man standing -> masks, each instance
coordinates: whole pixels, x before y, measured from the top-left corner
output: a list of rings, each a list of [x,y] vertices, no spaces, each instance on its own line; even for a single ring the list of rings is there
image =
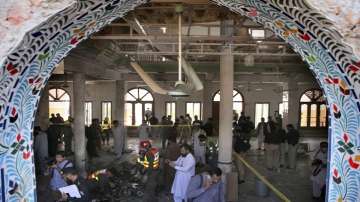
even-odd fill
[[[94,119],[93,118],[92,123],[86,130],[87,143],[86,148],[90,158],[97,157],[98,157],[97,148],[97,143],[99,140],[100,134],[99,121],[98,119]]]
[[[213,124],[213,120],[212,118],[208,118],[208,119],[204,126],[203,127],[204,131],[205,130],[207,137],[209,137],[213,136],[214,129]]]
[[[168,125],[168,121],[166,116],[163,116],[161,120],[160,125],[161,125],[159,131],[160,129],[160,134],[162,149],[165,149],[166,147],[166,142],[168,137],[167,136],[168,130],[169,132],[170,125]]]
[[[176,161],[172,161],[166,160],[166,164],[167,163],[176,170],[175,178],[173,182],[171,193],[172,193],[174,198],[174,202],[181,202],[186,199],[186,194],[187,188],[191,179],[191,177],[195,175],[195,164],[196,164],[195,160],[193,156],[190,152],[191,149],[189,145],[185,144],[181,146],[181,155]]]
[[[176,130],[172,128],[170,128],[169,132],[171,133],[173,133],[168,135],[168,143],[166,147],[164,155],[164,159],[168,159],[170,161],[176,161],[179,157],[181,153],[180,150],[181,150],[179,145],[176,142]],[[165,191],[166,193],[170,193],[171,187],[171,183],[173,182],[175,175],[175,169],[171,167],[167,164],[165,164],[163,169],[164,177],[164,183]]]
[[[48,143],[47,134],[41,130],[40,126],[35,126],[34,129],[34,147],[35,159],[36,163],[39,167],[39,172],[40,170],[41,175],[45,174],[46,170],[48,154]]]
[[[150,118],[152,114],[152,110],[151,112],[150,108],[147,108],[145,111],[144,116],[145,114],[145,119],[146,123],[148,123]]]
[[[288,151],[288,155],[289,161],[288,168],[291,169],[295,169],[296,167],[296,159],[297,151],[299,140],[299,133],[294,127],[292,124],[288,124],[287,127],[287,133]]]
[[[121,126],[118,120],[114,120],[113,123],[113,127],[111,128],[114,139],[114,150],[116,154],[116,158],[119,159],[120,159],[123,151],[124,139],[124,132],[122,124]]]
[[[206,133],[201,128],[200,123],[194,123],[192,131],[192,133],[194,152],[195,158],[197,163],[205,164],[206,162],[205,156],[206,152]]]
[[[225,202],[224,191],[224,185],[221,179],[222,172],[220,168],[216,167],[207,172],[202,173],[191,178],[191,180],[187,189],[187,201],[190,202]]]
[[[72,123],[73,125],[73,118],[69,116],[67,121],[65,123],[63,127],[64,140],[65,146],[65,154],[67,155],[71,155],[73,153],[72,150],[72,140],[74,135],[73,132],[72,127],[73,129]]]
[[[198,123],[201,125],[202,125],[202,121],[200,120],[199,119],[197,115],[195,115],[194,118],[193,124]]]
[[[256,131],[258,139],[258,150],[262,150],[264,141],[264,133],[266,125],[265,120],[262,116],[261,120],[260,124],[259,122],[256,130]]]
[[[278,132],[282,128],[278,124],[272,121],[271,117],[269,117],[269,120],[267,124],[266,136],[265,141],[266,139],[266,165],[268,170],[274,170],[279,171],[279,165],[280,149],[281,137]]]
[[[138,130],[139,138],[140,141],[147,140],[149,139],[150,128],[145,120],[143,120],[143,123],[139,126]]]

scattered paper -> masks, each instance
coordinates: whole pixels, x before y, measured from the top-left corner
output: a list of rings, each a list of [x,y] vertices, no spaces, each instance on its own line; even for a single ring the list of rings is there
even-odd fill
[[[69,186],[64,187],[60,188],[59,187],[59,191],[63,193],[69,194],[70,197],[75,198],[81,198],[81,195],[79,190],[77,186],[75,185],[71,185]]]

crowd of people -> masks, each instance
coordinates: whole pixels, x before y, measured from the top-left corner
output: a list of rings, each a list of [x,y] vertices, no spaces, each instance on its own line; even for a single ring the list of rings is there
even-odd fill
[[[73,131],[73,123],[74,119],[70,116],[65,122],[63,117],[59,113],[55,114],[51,114],[49,121],[49,127],[45,130],[38,126],[34,126],[34,147],[36,171],[38,175],[47,176],[50,178],[49,183],[49,187],[52,192],[52,199],[49,201],[75,201],[88,202],[88,191],[89,187],[85,184],[83,184],[87,181],[78,174],[75,168],[75,164],[66,157],[74,155],[73,148],[74,148],[73,141],[74,136]],[[98,157],[98,151],[102,145],[109,145],[110,136],[112,136],[114,140],[113,151],[117,159],[121,158],[125,142],[125,137],[124,128],[120,125],[119,121],[115,120],[110,124],[109,118],[105,118],[101,124],[98,119],[93,119],[91,126],[85,126],[85,134],[87,139],[86,148],[89,158]],[[66,186],[79,183],[78,187],[82,196],[81,199],[72,198],[59,192],[59,189]],[[94,190],[94,185],[91,186]]]
[[[241,155],[245,155],[250,148],[251,147],[250,140],[252,133],[255,133],[257,140],[257,149],[265,152],[265,162],[266,168],[270,171],[280,172],[280,168],[285,168],[295,170],[297,162],[296,160],[300,136],[299,131],[291,124],[287,124],[285,130],[283,127],[282,117],[275,111],[275,118],[270,117],[269,115],[267,123],[263,117],[255,129],[253,122],[252,124],[250,117],[246,117],[243,112],[238,120],[236,115],[234,118],[233,124],[234,144],[234,151]],[[319,148],[313,158],[313,164],[312,162],[313,170],[311,178],[313,185],[313,197],[316,199],[324,198],[326,181],[325,180],[327,165],[326,161],[327,159],[327,142],[321,142]],[[245,182],[245,167],[240,161],[236,161],[235,163],[238,170],[239,179],[239,183]]]
[[[163,165],[162,173],[163,177],[163,186],[166,193],[172,194],[175,202],[184,200],[196,202],[206,201],[211,202],[224,201],[224,189],[221,180],[221,170],[213,165],[209,166],[206,156],[207,143],[208,137],[214,136],[215,132],[212,117],[204,123],[196,116],[192,119],[189,114],[176,118],[174,123],[171,116],[163,116],[159,122],[153,113],[148,112],[138,130],[139,140],[147,140],[151,138],[161,138]],[[256,128],[248,115],[247,117],[243,112],[239,118],[235,113],[233,123],[233,150],[241,155],[245,155],[251,148],[250,140],[255,134],[257,139],[257,150],[265,152],[265,164],[268,170],[280,172],[280,168],[296,169],[296,158],[300,135],[293,125],[289,123],[284,130],[281,116],[276,113],[275,118],[269,116],[267,122],[262,117]],[[59,200],[69,201],[67,196],[59,195],[58,189],[69,184],[77,182],[81,183],[83,179],[76,173],[75,164],[65,157],[72,154],[72,141],[73,136],[72,128],[73,120],[70,116],[66,122],[59,114],[51,114],[50,125],[46,132],[36,125],[34,129],[34,150],[38,173],[51,176],[50,188],[58,194]],[[105,118],[102,123],[97,119],[93,119],[91,126],[85,126],[85,134],[87,139],[86,148],[89,158],[99,157],[98,151],[102,149],[102,145],[109,145],[109,140],[112,135],[114,139],[113,151],[117,159],[121,158],[125,144],[125,134],[124,127],[115,119],[111,124],[109,119]],[[327,144],[323,142],[315,156],[313,164],[314,168],[311,178],[313,185],[313,198],[319,198],[323,196],[324,192],[326,172]],[[245,182],[245,166],[239,161],[234,161],[239,175],[239,183]],[[203,172],[195,175],[195,167],[209,168]]]

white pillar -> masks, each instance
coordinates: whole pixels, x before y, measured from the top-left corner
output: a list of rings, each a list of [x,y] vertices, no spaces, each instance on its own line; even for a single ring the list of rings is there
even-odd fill
[[[85,101],[85,93],[86,89],[85,80],[85,75],[82,73],[74,73],[73,91],[74,95],[74,126],[73,130],[74,134],[74,141],[75,159],[76,167],[82,176],[86,171],[85,167],[86,159],[86,151],[85,128],[85,111],[84,107]]]
[[[293,127],[298,127],[299,121],[299,99],[300,99],[298,90],[297,81],[293,79],[289,78],[287,86],[288,88],[289,94],[288,107],[287,122],[288,124],[292,124],[295,126]]]
[[[232,158],[232,130],[233,108],[233,97],[234,63],[234,59],[230,47],[224,47],[223,54],[220,58],[220,91],[221,95],[220,106],[219,134],[219,152],[218,163],[220,168],[226,173],[231,172]]]

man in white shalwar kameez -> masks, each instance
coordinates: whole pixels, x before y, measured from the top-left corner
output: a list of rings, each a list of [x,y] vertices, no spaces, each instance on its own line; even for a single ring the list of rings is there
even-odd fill
[[[196,164],[195,160],[193,156],[190,152],[191,149],[189,145],[185,144],[181,146],[181,155],[176,161],[172,161],[166,160],[167,163],[176,170],[176,172],[171,191],[172,195],[173,193],[174,202],[181,202],[186,201],[187,188],[189,184],[191,179],[195,174],[195,164]]]
[[[120,121],[114,120],[113,123],[112,132],[114,139],[114,150],[116,154],[116,158],[121,158],[123,150],[124,142],[125,138],[124,137],[125,135],[123,126],[118,122]]]
[[[315,155],[313,159],[313,170],[311,178],[312,181],[313,195],[314,198],[320,198],[321,196],[322,190],[326,183],[327,167],[327,157],[328,143],[326,142],[321,142],[320,144],[320,148]]]

